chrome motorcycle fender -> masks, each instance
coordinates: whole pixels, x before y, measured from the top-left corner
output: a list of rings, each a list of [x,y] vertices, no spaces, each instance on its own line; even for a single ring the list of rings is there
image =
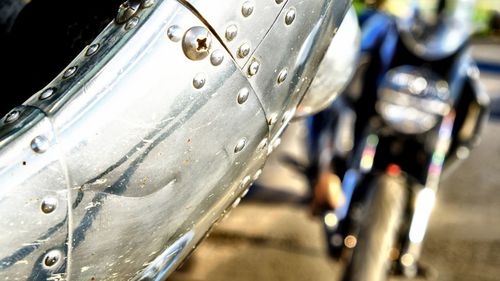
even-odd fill
[[[165,1],[129,1],[123,4],[116,21],[112,23],[51,83],[1,120],[0,137],[0,209],[2,213],[0,241],[10,241],[0,246],[0,277],[41,280],[93,280],[160,279],[166,277],[194,248],[213,224],[229,209],[237,205],[245,191],[260,174],[269,151],[271,140],[279,137],[317,69],[316,61],[321,57],[349,5],[349,1],[277,1],[269,14],[265,4],[255,1],[252,13],[247,2],[234,1],[225,5],[241,13],[209,12],[197,5],[203,1]],[[233,45],[228,42],[226,30],[211,19],[223,20],[226,15],[232,16],[226,23],[238,25],[239,31]],[[255,37],[239,23],[251,17],[262,18],[265,27]],[[246,38],[255,47],[234,49],[239,38]],[[269,51],[278,40],[286,49],[272,56]],[[277,69],[287,69],[288,75],[278,75]]]

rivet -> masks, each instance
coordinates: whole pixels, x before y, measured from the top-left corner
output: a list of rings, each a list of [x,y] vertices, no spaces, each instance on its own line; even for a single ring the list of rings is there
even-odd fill
[[[125,26],[125,30],[129,30],[133,28],[138,24],[139,20],[139,18],[135,16],[131,18],[126,22]]]
[[[240,198],[244,198],[248,193],[250,188],[251,187],[246,188],[242,194],[241,194]]]
[[[266,138],[264,138],[259,144],[257,148],[259,150],[263,150],[267,145],[268,139]]]
[[[171,25],[167,30],[167,35],[171,41],[176,42],[180,41],[182,37],[182,30],[180,27],[176,25]]]
[[[100,46],[99,42],[94,44],[90,45],[87,50],[85,55],[87,56],[91,56],[97,52]]]
[[[64,72],[63,77],[64,79],[68,78],[72,76],[76,73],[77,69],[77,66],[73,66],[69,68]]]
[[[142,7],[147,8],[151,7],[155,2],[155,0],[144,0],[142,4]]]
[[[239,197],[233,202],[232,207],[232,208],[236,208],[239,204],[241,202],[241,198]]]
[[[243,138],[239,140],[234,149],[234,152],[237,153],[243,150],[246,145],[246,140],[247,139]]]
[[[32,140],[30,145],[32,150],[37,153],[42,153],[46,151],[49,147],[49,142],[47,138],[43,136],[37,136]]]
[[[281,138],[276,138],[273,142],[272,144],[273,150],[277,148],[281,143]]]
[[[195,26],[186,31],[183,38],[182,45],[183,51],[186,56],[187,57],[192,60],[199,60],[203,59],[208,56],[211,46],[212,40],[211,36],[209,32],[206,28],[199,26]]]
[[[248,70],[248,74],[249,76],[253,76],[257,74],[259,70],[260,66],[260,64],[257,60],[253,60],[251,64],[249,65]]]
[[[281,70],[278,76],[277,83],[280,84],[284,82],[286,80],[288,72],[287,73],[287,68],[285,68]]]
[[[126,1],[120,5],[116,19],[115,18],[116,23],[121,24],[127,22],[130,18],[136,14],[140,6],[140,2],[135,1],[129,2],[131,1]]]
[[[224,58],[224,52],[220,50],[214,50],[216,51],[212,52],[210,59],[211,63],[213,66],[217,66],[221,64],[223,62]]]
[[[296,14],[296,10],[294,8],[290,8],[288,12],[286,13],[285,18],[285,23],[288,25],[292,24],[295,18]]]
[[[41,211],[42,209],[43,213],[47,214],[51,213],[56,209],[58,201],[54,198],[52,197],[48,197],[50,198],[45,198],[42,202],[41,207]]]
[[[283,114],[282,121],[284,123],[289,122],[295,113],[295,110],[291,110],[287,111]]]
[[[43,259],[43,262],[46,267],[50,267],[49,268],[54,266],[62,259],[62,255],[61,251],[57,250],[52,250],[48,252]]]
[[[244,188],[247,187],[251,180],[250,176],[245,176],[242,180],[240,184],[240,188]]]
[[[252,1],[247,1],[242,4],[242,9],[241,11],[243,16],[246,17],[250,16],[253,12],[254,8],[254,3],[253,5]]]
[[[245,42],[239,47],[238,52],[238,57],[242,58],[247,57],[250,52],[250,48],[251,50],[250,44],[247,42]]]
[[[44,100],[50,98],[55,92],[55,88],[49,88],[45,90],[40,94],[39,98],[40,100]]]
[[[259,169],[255,174],[253,177],[253,179],[254,181],[258,179],[261,175],[262,173],[262,169]]]
[[[247,101],[247,100],[249,96],[249,92],[248,88],[242,88],[238,93],[238,95],[237,100],[239,104],[242,104]]]
[[[234,24],[227,26],[225,36],[228,41],[231,41],[237,36],[238,30],[237,26]]]
[[[270,125],[274,125],[277,122],[278,116],[276,113],[273,113],[268,120],[268,124]]]
[[[19,118],[21,113],[20,112],[19,110],[16,110],[9,112],[6,117],[4,123],[10,123],[15,122]]]
[[[205,75],[204,73],[198,73],[193,79],[193,86],[197,89],[198,89],[202,88],[205,84],[206,80]]]

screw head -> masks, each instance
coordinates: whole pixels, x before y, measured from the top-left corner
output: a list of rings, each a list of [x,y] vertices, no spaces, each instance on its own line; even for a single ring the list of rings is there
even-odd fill
[[[248,74],[249,76],[253,76],[257,74],[259,70],[260,66],[260,64],[257,60],[253,60],[251,64],[249,65],[248,70]]]
[[[211,47],[212,41],[211,35],[209,31],[205,28],[200,26],[195,26],[186,31],[183,38],[182,46],[184,53],[189,59],[194,60],[199,60],[203,59],[208,56]]]
[[[46,137],[42,136],[36,136],[31,142],[30,146],[33,151],[37,153],[43,153],[48,149],[50,145],[48,140]]]
[[[241,138],[243,139],[240,139],[234,149],[234,152],[237,153],[243,150],[246,145],[246,141],[247,142],[245,138]]]
[[[225,36],[228,41],[231,41],[237,36],[238,32],[238,27],[234,24],[230,24],[226,29]]]
[[[280,84],[284,82],[286,80],[287,76],[288,73],[287,68],[285,68],[281,70],[279,74],[277,79],[277,83]]]
[[[180,41],[182,37],[182,30],[179,26],[175,25],[171,25],[167,30],[167,35],[171,41],[176,42]]]
[[[217,66],[221,64],[223,62],[224,58],[224,52],[220,50],[214,50],[216,51],[212,52],[210,59],[211,63],[213,66]]]
[[[47,214],[51,213],[56,209],[57,205],[58,202],[56,198],[50,197],[43,199],[41,206],[41,209],[43,213]]]
[[[243,16],[246,17],[250,16],[253,12],[254,9],[254,5],[252,1],[247,1],[242,4],[242,9],[241,11]]]
[[[206,78],[204,73],[198,73],[193,79],[193,84],[194,88],[199,89],[200,89],[204,86],[206,82]]]
[[[52,97],[55,92],[55,88],[49,88],[45,90],[40,94],[39,98],[40,100],[44,100],[49,98]]]
[[[238,52],[238,56],[239,58],[243,58],[249,55],[250,51],[251,48],[249,43],[247,42],[245,42],[239,47]]]
[[[94,44],[90,45],[87,50],[86,52],[86,56],[91,56],[97,52],[100,46],[99,42]]]
[[[242,88],[238,93],[237,100],[239,104],[242,104],[246,102],[249,96],[249,92],[248,88]]]
[[[65,79],[66,79],[72,76],[76,73],[77,69],[77,66],[73,66],[69,68],[64,72],[63,77]]]
[[[131,18],[126,22],[125,26],[125,30],[129,30],[135,27],[139,22],[139,17],[135,16]]]
[[[62,252],[59,250],[52,250],[48,252],[43,259],[43,263],[45,267],[51,268],[56,266],[62,259]]]
[[[4,123],[7,123],[5,124],[11,123],[17,121],[20,116],[21,112],[18,110],[14,110],[10,112],[9,112],[6,117]]]
[[[285,18],[285,23],[288,25],[292,24],[296,16],[296,10],[294,8],[290,8],[288,12],[286,13]]]

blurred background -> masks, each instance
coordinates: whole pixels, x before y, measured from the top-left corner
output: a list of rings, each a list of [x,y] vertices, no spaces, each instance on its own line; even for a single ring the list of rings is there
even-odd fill
[[[307,126],[303,120],[292,123],[283,136],[281,144],[268,161],[262,175],[239,206],[214,228],[210,235],[199,247],[188,261],[169,279],[174,281],[231,280],[336,280],[343,270],[342,262],[329,257],[320,218],[312,216],[310,207],[311,193],[305,176],[285,163],[290,157],[302,163],[307,163]],[[500,279],[500,143],[498,139],[500,127],[500,0],[478,0],[474,13],[474,34],[471,40],[472,55],[476,59],[481,72],[480,81],[491,99],[491,114],[484,129],[480,145],[471,151],[470,157],[443,179],[424,245],[421,262],[427,269],[427,275],[410,280],[449,280],[460,281],[478,280],[491,281]],[[403,17],[407,11],[409,0],[394,0],[384,2],[382,9]],[[355,1],[356,11],[361,14],[372,1]],[[423,0],[422,8],[432,7],[434,0]],[[404,280],[395,276],[393,280]]]

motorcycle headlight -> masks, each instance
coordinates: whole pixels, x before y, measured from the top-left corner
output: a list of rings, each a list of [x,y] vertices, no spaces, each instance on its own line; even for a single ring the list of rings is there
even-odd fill
[[[378,100],[376,108],[380,115],[394,128],[402,133],[411,134],[422,133],[429,130],[435,126],[440,117],[445,115],[450,111],[448,83],[430,70],[409,66],[403,66],[390,70],[384,77],[378,89]]]

